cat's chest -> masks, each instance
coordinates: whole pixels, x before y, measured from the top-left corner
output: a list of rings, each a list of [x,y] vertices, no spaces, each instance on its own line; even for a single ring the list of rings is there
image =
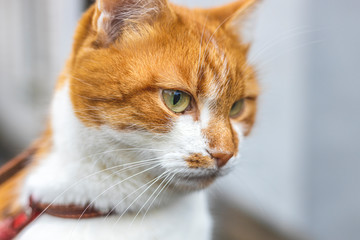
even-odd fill
[[[42,240],[49,239],[56,240],[58,239],[95,240],[101,239],[114,240],[181,240],[185,239],[192,240],[209,240],[211,235],[211,219],[208,212],[205,197],[203,193],[198,193],[187,197],[165,208],[148,213],[144,218],[140,215],[135,218],[135,215],[124,215],[120,219],[118,215],[113,215],[106,218],[97,218],[80,220],[70,219],[63,219],[47,215],[43,215],[23,231],[16,240],[29,240],[33,239]]]

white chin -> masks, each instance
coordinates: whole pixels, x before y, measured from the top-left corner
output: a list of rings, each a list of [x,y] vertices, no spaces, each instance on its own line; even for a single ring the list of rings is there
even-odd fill
[[[212,184],[216,179],[218,177],[215,175],[201,176],[197,176],[195,175],[193,176],[179,176],[174,179],[173,184],[177,189],[180,189],[188,191],[200,190],[205,188]]]

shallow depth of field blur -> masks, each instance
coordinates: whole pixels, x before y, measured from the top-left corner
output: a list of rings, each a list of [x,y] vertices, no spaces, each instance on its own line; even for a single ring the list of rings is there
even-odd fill
[[[249,19],[253,27],[253,45],[249,59],[256,66],[262,89],[257,123],[251,135],[246,141],[243,148],[243,159],[235,172],[217,182],[209,191],[215,223],[214,239],[255,240],[281,239],[352,240],[360,239],[360,136],[360,26],[360,0],[331,1],[325,0],[266,0],[261,3],[254,17]],[[55,81],[69,53],[76,22],[90,1],[80,0],[10,0],[0,0],[0,162],[4,162],[25,148],[43,130]],[[173,0],[177,3],[193,7],[207,7],[220,5],[230,0]]]

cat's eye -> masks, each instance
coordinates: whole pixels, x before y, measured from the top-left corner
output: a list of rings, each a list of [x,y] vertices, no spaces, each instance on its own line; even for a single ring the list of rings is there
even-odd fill
[[[189,108],[191,102],[191,98],[190,95],[184,92],[177,90],[163,90],[162,95],[165,103],[167,107],[171,110],[176,113],[181,113],[188,109],[188,106]]]
[[[245,99],[241,99],[237,101],[232,105],[229,116],[233,118],[235,118],[241,115],[244,110],[245,106]]]

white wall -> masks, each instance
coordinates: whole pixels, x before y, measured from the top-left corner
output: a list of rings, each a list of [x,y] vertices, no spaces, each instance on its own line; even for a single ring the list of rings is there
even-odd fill
[[[0,0],[0,29],[1,33],[0,46],[0,131],[6,138],[3,142],[5,148],[14,149],[17,153],[29,144],[31,140],[38,136],[43,129],[44,124],[55,81],[69,53],[75,25],[81,13],[82,1],[66,0],[59,1],[55,0]]]
[[[326,0],[313,1],[309,10],[311,17],[308,21],[317,26],[320,30],[314,34],[323,39],[322,43],[311,47],[308,60],[307,83],[308,87],[307,98],[308,112],[306,124],[307,131],[306,184],[307,193],[306,204],[306,211],[309,231],[314,235],[315,239],[334,240],[340,239],[353,240],[360,240],[360,190],[359,186],[360,180],[360,96],[359,92],[360,86],[360,27],[357,26],[360,21],[360,1],[356,0],[330,1]]]

